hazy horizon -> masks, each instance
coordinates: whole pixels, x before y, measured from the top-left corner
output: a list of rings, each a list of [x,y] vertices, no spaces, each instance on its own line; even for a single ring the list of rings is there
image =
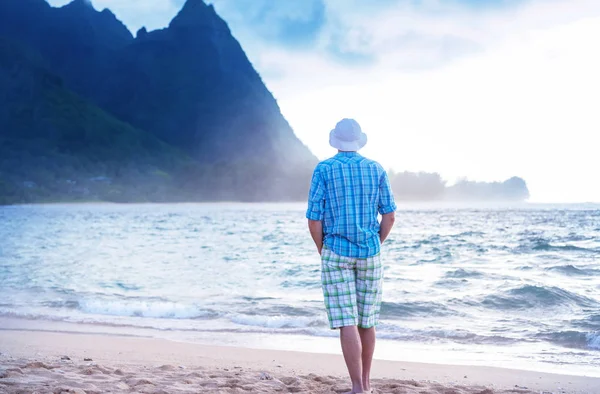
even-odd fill
[[[600,3],[589,0],[507,1],[479,1],[467,0],[408,2],[390,0],[369,2],[326,0],[281,3],[265,0],[213,0],[216,10],[226,21],[268,87],[277,99],[284,115],[298,136],[320,160],[336,153],[328,144],[328,132],[342,116],[358,119],[370,140],[362,153],[397,171],[438,172],[451,184],[462,176],[475,181],[502,181],[516,175],[527,180],[532,202],[600,202],[600,187],[595,179],[597,137],[592,133],[600,129],[600,118],[596,115],[592,92],[600,90],[600,50],[593,39],[600,31]],[[110,8],[133,33],[144,25],[149,31],[166,26],[183,4],[185,0],[155,0],[143,3],[126,0],[92,0],[96,9]],[[48,0],[54,7],[66,4],[70,0]]]

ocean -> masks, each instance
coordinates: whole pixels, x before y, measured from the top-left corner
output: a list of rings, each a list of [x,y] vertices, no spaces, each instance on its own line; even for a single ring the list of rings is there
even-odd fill
[[[307,229],[303,204],[69,204],[0,207],[0,331],[21,324],[40,329],[74,330],[158,337],[180,341],[317,352],[339,352],[337,333],[328,328],[320,284],[320,261]],[[600,205],[507,205],[403,205],[398,209],[396,226],[381,252],[385,267],[384,295],[376,356],[383,359],[507,367],[600,377]]]

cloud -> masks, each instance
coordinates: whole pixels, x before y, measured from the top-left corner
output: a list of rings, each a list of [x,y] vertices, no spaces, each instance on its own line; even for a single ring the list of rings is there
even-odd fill
[[[524,2],[515,0],[469,1],[414,0],[378,0],[367,2],[355,0],[327,0],[296,2],[275,2],[267,0],[214,0],[215,8],[228,22],[234,33],[255,63],[264,67],[260,71],[274,69],[274,64],[264,65],[266,59],[273,57],[268,52],[279,51],[293,58],[301,51],[306,58],[316,55],[341,67],[366,68],[378,66],[409,71],[439,67],[468,55],[484,50],[484,44],[488,37],[483,15],[501,10],[513,10]],[[272,75],[283,75],[280,71],[266,71]]]
[[[301,51],[306,57],[315,55],[342,66],[365,68],[384,63],[396,68],[408,70],[437,67],[482,49],[478,32],[467,26],[458,31],[454,28],[462,21],[452,21],[452,17],[460,11],[474,15],[482,11],[521,2],[516,0],[468,1],[424,0],[420,1],[394,0],[374,0],[369,2],[354,0],[316,0],[294,1],[248,0],[211,0],[217,11],[228,23],[236,37],[256,64],[264,64],[264,58],[272,56],[265,52],[280,51],[292,57]],[[282,74],[281,70],[274,70],[274,65],[266,65],[258,70],[273,76]],[[183,0],[170,0],[179,6]]]
[[[514,175],[523,176],[530,185],[533,199],[540,201],[600,201],[600,185],[586,180],[594,178],[596,149],[600,142],[597,132],[600,128],[600,121],[594,108],[595,92],[600,91],[600,49],[594,41],[600,34],[600,2],[574,1],[531,2],[514,7],[485,12],[462,7],[440,13],[415,11],[410,9],[387,9],[374,24],[365,14],[364,27],[369,35],[369,47],[377,56],[377,61],[360,69],[326,60],[324,56],[261,52],[259,57],[267,64],[277,64],[281,70],[291,70],[267,82],[277,94],[281,108],[299,136],[321,158],[333,153],[326,140],[327,131],[342,117],[355,117],[369,134],[370,143],[363,152],[398,170],[437,171],[450,180],[463,176],[482,181],[504,180]],[[417,31],[406,41],[406,31]]]
[[[362,28],[345,28],[341,26],[334,29],[330,25],[329,34],[326,41],[323,46],[323,51],[324,56],[328,57],[332,60],[348,66],[358,65],[361,66],[373,66],[378,60],[378,54],[369,47],[369,43],[371,39],[369,31]]]
[[[261,39],[270,44],[280,45],[295,48],[308,46],[314,44],[326,23],[325,14],[325,5],[324,0],[312,0],[275,2],[271,0],[215,0],[211,2],[230,25],[235,25],[238,31],[243,30],[245,34],[251,35],[256,39]]]

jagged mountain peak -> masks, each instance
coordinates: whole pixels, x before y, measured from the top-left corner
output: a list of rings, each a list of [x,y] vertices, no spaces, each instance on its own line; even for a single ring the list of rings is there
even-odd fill
[[[228,31],[229,29],[225,21],[218,16],[212,4],[207,4],[202,0],[187,0],[182,8],[175,18],[170,23],[169,27],[201,28],[224,29]]]
[[[197,12],[197,10],[205,10],[209,8],[212,8],[212,5],[208,5],[204,0],[186,0],[183,6],[182,11],[188,12],[192,11]]]
[[[74,0],[66,5],[60,8],[59,10],[66,10],[77,13],[83,13],[87,15],[99,16],[101,20],[107,21],[111,23],[116,22],[122,27],[126,29],[126,27],[116,16],[109,8],[105,8],[101,11],[96,10],[91,0]]]
[[[56,9],[56,13],[64,18],[63,24],[68,23],[73,28],[77,26],[79,30],[78,35],[84,35],[88,36],[92,30],[93,35],[101,40],[106,41],[106,45],[110,47],[121,47],[125,45],[134,38],[128,28],[121,22],[111,10],[106,8],[101,11],[96,10],[90,0],[73,0],[72,2],[60,8]]]
[[[146,37],[148,34],[148,32],[145,26],[144,26],[138,30],[135,37],[137,38],[135,39],[140,39]]]
[[[87,10],[91,10],[96,11],[91,1],[92,0],[73,0],[72,2],[64,6],[63,8],[78,9]]]

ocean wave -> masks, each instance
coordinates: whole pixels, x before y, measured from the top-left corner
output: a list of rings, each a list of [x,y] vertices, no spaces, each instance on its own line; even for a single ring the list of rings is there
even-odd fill
[[[275,316],[253,315],[240,314],[230,316],[229,320],[234,323],[246,326],[259,327],[274,329],[293,329],[315,327],[326,326],[326,320],[324,317],[308,316],[304,317],[298,316]]]
[[[486,234],[484,232],[478,231],[468,231],[457,234],[450,236],[454,238],[471,237],[482,237]]]
[[[469,283],[467,279],[441,279],[443,280],[436,281],[433,285],[437,287],[446,288],[446,289],[462,287]]]
[[[531,234],[529,237],[524,237],[520,239],[520,245],[513,251],[516,253],[547,252],[574,252],[591,253],[593,254],[600,253],[600,249],[594,248],[589,248],[577,246],[567,242],[576,242],[576,239],[561,238],[563,239],[554,238],[554,241],[561,242],[566,242],[563,244],[552,244],[553,240]]]
[[[586,276],[600,275],[600,270],[596,269],[578,268],[572,265],[562,265],[556,266],[546,268],[545,271],[553,271],[561,273],[565,275],[569,275]]]
[[[522,339],[498,335],[484,335],[461,329],[444,329],[440,328],[424,329],[413,329],[400,325],[392,323],[386,319],[379,322],[377,335],[379,339],[404,342],[423,343],[429,343],[437,341],[449,343],[500,345],[522,342]],[[331,330],[326,326],[316,326],[306,328],[299,328],[287,330],[290,333],[300,333],[317,336],[326,337],[331,337],[340,335],[335,330]],[[249,329],[253,332],[256,331]]]
[[[60,300],[58,301],[45,301],[41,303],[42,306],[51,308],[62,309],[79,309],[81,304],[77,301],[73,300]]]
[[[574,304],[581,307],[598,307],[598,303],[591,299],[576,294],[557,287],[549,287],[530,285],[525,285],[507,291],[501,295],[491,295],[486,297],[481,303],[485,306],[503,310],[518,309],[526,309],[538,307],[549,307],[567,304]]]
[[[450,342],[464,344],[477,344],[498,345],[518,343],[521,339],[497,335],[485,335],[479,334],[465,330],[457,329],[442,329],[418,330],[407,329],[397,326],[383,323],[378,333],[378,338],[390,340],[412,342],[417,342],[426,343],[435,341]]]
[[[595,332],[597,333],[590,333],[586,334],[586,338],[588,342],[588,347],[595,350],[600,350],[600,332]]]
[[[29,310],[22,311],[10,309],[0,308],[0,317],[14,318],[30,320],[60,321],[67,321],[65,316],[52,315],[44,314]]]
[[[592,249],[580,247],[573,245],[568,244],[562,245],[554,245],[550,243],[540,243],[533,246],[531,250],[538,251],[575,251],[584,252],[599,253],[598,249]]]
[[[509,344],[519,342],[520,339],[513,338],[497,335],[483,335],[463,330],[433,330],[426,333],[430,336],[441,339],[448,339],[458,343],[473,344]]]
[[[282,288],[286,288],[287,289],[291,288],[314,289],[320,289],[321,285],[318,280],[286,280],[280,283]]]
[[[563,242],[575,242],[588,241],[592,241],[596,239],[596,237],[592,236],[574,233],[571,233],[566,236],[561,237],[557,238],[559,240]]]
[[[193,319],[214,317],[216,313],[209,310],[203,310],[195,305],[188,305],[176,302],[158,301],[130,300],[83,300],[79,302],[79,308],[82,312],[90,314],[115,316],[136,317],[167,318],[174,319]]]
[[[471,278],[482,277],[483,273],[476,271],[470,271],[460,268],[458,269],[453,271],[449,271],[444,274],[444,278],[452,278],[456,279],[467,278]]]
[[[401,303],[387,302],[383,301],[381,307],[381,313],[386,316],[387,319],[395,319],[393,318],[402,319],[408,317],[422,317],[459,315],[459,313],[442,304],[431,302],[409,302]]]
[[[524,271],[530,271],[534,269],[534,267],[530,266],[523,266],[516,268],[517,270]]]
[[[253,304],[257,304],[257,303],[265,301],[275,300],[278,298],[272,297],[257,297],[245,296],[240,298],[243,300],[249,302]]]
[[[536,335],[537,338],[543,340],[566,347],[571,348],[583,349],[600,350],[600,331],[596,332],[563,331],[559,332],[543,333]]]
[[[254,308],[250,311],[244,311],[244,315],[253,316],[289,316],[290,318],[311,316],[315,313],[319,313],[323,311],[320,307],[317,311],[313,308],[301,307],[296,307],[287,305],[277,304],[269,305],[265,307]],[[319,307],[321,304],[319,302]]]
[[[577,320],[571,322],[575,326],[587,329],[598,331],[600,331],[600,313],[596,313],[588,316],[584,318]]]
[[[453,257],[451,252],[445,252],[445,253],[438,255],[435,257],[431,259],[418,259],[417,264],[443,263],[448,263],[452,261]],[[437,253],[441,251],[439,251],[434,251],[434,253]]]

